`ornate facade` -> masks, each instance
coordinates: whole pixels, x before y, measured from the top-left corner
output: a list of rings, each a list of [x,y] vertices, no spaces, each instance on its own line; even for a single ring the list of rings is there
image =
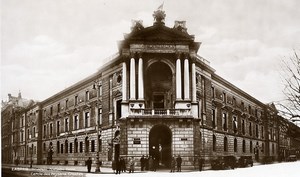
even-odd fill
[[[31,161],[38,164],[59,164],[84,165],[84,161],[90,156],[95,161],[99,158],[106,165],[110,165],[112,160],[120,156],[139,158],[143,155],[149,155],[158,159],[162,167],[169,167],[171,156],[180,154],[183,159],[183,166],[193,168],[195,164],[195,158],[200,156],[205,158],[208,163],[212,157],[223,155],[233,155],[238,157],[244,155],[251,155],[257,161],[261,161],[268,156],[277,160],[279,149],[279,135],[276,109],[271,105],[264,104],[217,75],[207,60],[197,54],[201,43],[194,41],[194,35],[189,35],[184,21],[175,21],[173,29],[164,25],[165,13],[161,9],[154,12],[154,25],[149,27],[144,27],[141,21],[134,21],[131,33],[125,35],[124,40],[119,43],[119,51],[110,62],[106,64],[94,74],[45,100],[25,111],[20,118],[25,120],[20,132],[25,132],[27,141],[23,144],[25,155],[21,156],[21,148],[15,151],[25,164]]]

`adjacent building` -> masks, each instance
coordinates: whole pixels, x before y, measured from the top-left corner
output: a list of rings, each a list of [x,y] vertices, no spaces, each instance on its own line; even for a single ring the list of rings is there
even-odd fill
[[[278,114],[274,105],[261,102],[216,74],[214,70],[206,59],[197,54],[202,42],[194,41],[194,36],[188,33],[185,21],[176,21],[173,27],[164,26],[165,12],[161,9],[154,12],[154,24],[149,27],[144,27],[141,21],[134,21],[131,32],[124,35],[124,39],[119,42],[119,50],[108,63],[101,67],[96,73],[50,97],[25,109],[18,117],[18,130],[19,135],[18,156],[22,163],[47,164],[57,164],[84,165],[84,161],[90,156],[96,163],[97,157],[106,165],[110,165],[113,160],[121,156],[126,158],[131,157],[138,159],[143,155],[147,155],[157,159],[161,167],[169,167],[172,155],[181,155],[183,162],[183,166],[193,168],[197,157],[204,157],[207,163],[214,157],[222,155],[233,155],[237,157],[251,155],[257,161],[261,162],[266,159],[277,160],[278,156],[287,145],[286,140],[278,140],[290,135],[280,131]],[[3,136],[2,141],[2,151],[9,144],[9,137]],[[4,110],[2,114],[3,119],[11,120],[11,112]],[[2,122],[2,131],[8,130],[6,122]]]

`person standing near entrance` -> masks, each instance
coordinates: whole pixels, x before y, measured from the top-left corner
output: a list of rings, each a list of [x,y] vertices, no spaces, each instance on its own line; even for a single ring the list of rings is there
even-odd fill
[[[134,162],[135,164],[134,159],[132,156],[129,161],[129,173],[134,173]]]
[[[141,171],[144,171],[145,163],[145,159],[143,154],[140,160],[141,166]]]
[[[200,156],[198,159],[199,171],[202,171],[203,166],[204,162],[204,159]]]
[[[177,172],[181,172],[181,169],[182,159],[180,155],[178,155],[177,159],[176,157],[177,168]]]
[[[86,164],[88,172],[89,174],[91,171],[91,169],[92,161],[90,156],[86,162]]]
[[[171,162],[171,172],[175,172],[176,161],[175,156],[173,156]]]

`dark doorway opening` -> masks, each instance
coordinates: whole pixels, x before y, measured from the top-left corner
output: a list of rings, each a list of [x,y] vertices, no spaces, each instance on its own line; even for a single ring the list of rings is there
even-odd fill
[[[163,125],[156,125],[150,130],[149,137],[149,155],[155,158],[159,163],[159,167],[162,168],[169,168],[170,166],[171,159],[172,155],[172,147],[171,149],[172,143],[172,135],[171,131],[167,126]]]

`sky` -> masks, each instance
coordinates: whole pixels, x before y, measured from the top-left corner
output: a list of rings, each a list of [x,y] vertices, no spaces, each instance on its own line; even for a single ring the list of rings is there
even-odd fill
[[[96,72],[108,59],[107,58],[117,52],[117,42],[124,39],[122,34],[129,33],[133,20],[142,20],[145,27],[153,25],[153,12],[164,2],[163,10],[166,14],[166,26],[173,27],[175,20],[185,20],[189,34],[195,35],[195,41],[202,43],[197,54],[210,61],[210,66],[215,69],[217,74],[262,102],[267,103],[283,99],[283,85],[281,71],[282,59],[286,59],[293,55],[293,50],[300,50],[300,14],[298,10],[300,6],[300,1],[296,0],[191,0],[182,1],[168,0],[72,0],[1,0],[1,99],[5,101],[8,99],[7,94],[17,95],[20,90],[22,97],[41,101],[49,97]]]

